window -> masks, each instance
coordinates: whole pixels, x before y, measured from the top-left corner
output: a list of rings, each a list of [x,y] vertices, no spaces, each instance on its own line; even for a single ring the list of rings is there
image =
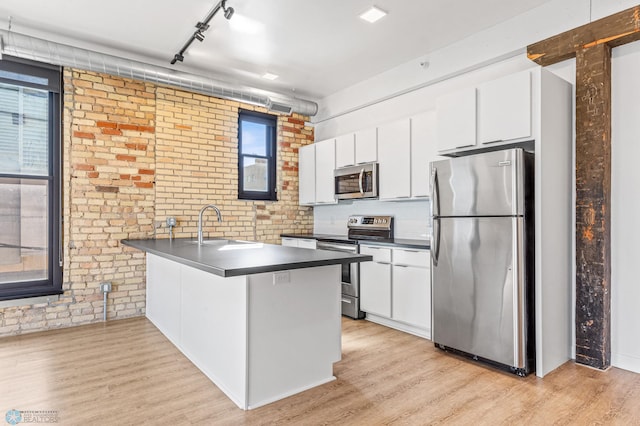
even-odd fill
[[[248,111],[239,111],[239,154],[238,158],[239,166],[238,198],[252,200],[276,200],[276,130],[277,118],[272,115]]]
[[[62,285],[60,253],[60,124],[61,120],[60,101],[61,74],[59,68],[18,60],[9,59],[5,56],[0,62],[0,300],[60,294]]]

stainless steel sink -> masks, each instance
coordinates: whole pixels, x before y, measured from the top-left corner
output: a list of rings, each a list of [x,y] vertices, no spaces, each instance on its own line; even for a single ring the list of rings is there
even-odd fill
[[[222,245],[231,243],[235,242],[233,240],[223,239],[210,239],[202,241],[202,245]],[[197,244],[198,244],[198,241],[191,241],[188,243]]]

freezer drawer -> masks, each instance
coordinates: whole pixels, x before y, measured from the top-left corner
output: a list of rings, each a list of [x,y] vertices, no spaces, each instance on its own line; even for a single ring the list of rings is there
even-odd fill
[[[521,369],[527,367],[526,280],[524,262],[524,219],[513,217],[493,218],[443,218],[434,220],[434,243],[432,247],[432,334],[434,343],[442,345],[503,364]]]
[[[433,215],[437,217],[464,216],[507,216],[524,215],[525,198],[529,196],[529,186],[525,181],[525,167],[530,167],[532,159],[529,154],[520,149],[510,149],[455,158],[431,163]]]
[[[342,294],[341,299],[342,315],[347,316],[351,318],[358,319],[364,318],[364,313],[360,311],[359,298],[346,295]]]

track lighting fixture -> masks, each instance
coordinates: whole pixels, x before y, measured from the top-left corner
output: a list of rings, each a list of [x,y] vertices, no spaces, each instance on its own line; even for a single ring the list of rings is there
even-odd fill
[[[228,20],[230,20],[234,13],[233,7],[226,7],[226,0],[221,0],[213,8],[206,17],[195,25],[196,30],[178,53],[176,53],[171,61],[172,66],[178,61],[183,62],[184,58],[184,54],[194,40],[203,41],[205,37],[204,32],[210,28],[209,23],[211,20],[220,9],[223,9],[224,17]]]

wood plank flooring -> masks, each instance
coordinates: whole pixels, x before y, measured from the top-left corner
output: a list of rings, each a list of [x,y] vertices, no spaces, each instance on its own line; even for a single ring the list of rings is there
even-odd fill
[[[144,317],[0,339],[0,424],[7,410],[56,410],[62,425],[189,425],[265,425],[274,424],[313,425],[330,424],[351,425],[412,424],[495,425],[586,425],[591,424],[640,425],[640,375],[614,368],[601,372],[569,362],[543,379],[532,376],[523,379],[473,363],[435,349],[431,342],[368,322],[343,319],[343,360],[334,365],[335,381],[252,411],[241,411],[195,367]]]

